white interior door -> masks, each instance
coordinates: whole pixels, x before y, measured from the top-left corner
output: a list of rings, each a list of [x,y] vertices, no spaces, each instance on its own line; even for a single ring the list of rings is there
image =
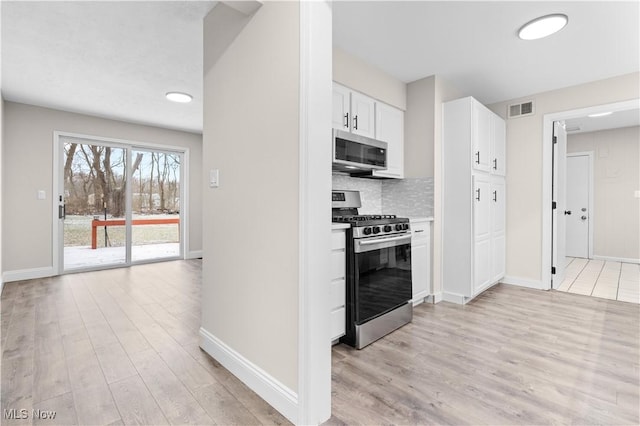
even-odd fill
[[[552,252],[552,266],[555,270],[555,274],[552,277],[552,288],[557,288],[564,278],[566,261],[566,216],[566,157],[567,135],[563,122],[554,122],[553,127],[554,134],[553,157],[553,200],[556,204],[556,208],[552,210],[552,239],[553,243]]]
[[[589,258],[589,241],[590,213],[589,209],[590,201],[590,159],[588,155],[574,155],[568,154],[566,161],[566,196],[567,204],[566,206],[567,212],[572,212],[566,216],[566,255],[572,257]]]

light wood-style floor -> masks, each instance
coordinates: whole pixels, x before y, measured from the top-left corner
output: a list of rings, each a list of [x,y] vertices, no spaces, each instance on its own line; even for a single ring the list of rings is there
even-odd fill
[[[566,257],[566,264],[565,277],[557,290],[578,294],[640,304],[640,265],[636,264],[578,258]]]
[[[526,289],[501,284],[491,288],[464,307],[444,302],[417,306],[411,323],[360,351],[339,344],[333,350],[333,424],[402,424],[507,425],[580,424],[639,425],[640,397],[639,384],[640,368],[639,325],[640,307],[633,304],[564,293]]]
[[[87,425],[132,424],[237,424],[242,425],[285,424],[289,422],[198,347],[198,331],[200,324],[201,260],[160,263],[6,284],[1,299],[2,375],[1,380],[2,409],[28,410],[29,418],[25,420],[2,420],[2,424],[32,424],[31,409],[57,411],[55,420],[41,420],[43,424]]]
[[[538,424],[561,423],[598,424],[639,424],[639,305],[556,292],[546,292],[498,285],[464,307],[443,302],[436,305],[423,304],[415,308],[413,322],[358,352],[341,344],[333,348],[333,415],[328,424]],[[287,424],[286,420],[198,347],[201,275],[201,261],[178,261],[7,284],[2,295],[2,409],[57,410],[56,419],[39,422],[46,424]],[[2,424],[30,424],[32,419],[11,421],[3,419]]]

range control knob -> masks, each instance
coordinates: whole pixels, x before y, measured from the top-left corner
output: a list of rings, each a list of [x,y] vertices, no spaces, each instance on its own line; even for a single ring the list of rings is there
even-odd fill
[[[374,228],[373,226],[373,234],[377,234],[380,233],[380,228],[379,226],[375,226]]]
[[[403,224],[403,229],[405,230],[409,229],[409,224],[405,224],[407,223]]]
[[[392,231],[392,227],[389,225],[385,225],[384,228],[384,232],[390,232]]]
[[[372,231],[371,227],[365,227],[363,231],[364,234],[366,235],[370,235]]]
[[[401,231],[403,229],[403,225],[401,224],[396,224],[395,226],[395,230],[397,231]]]

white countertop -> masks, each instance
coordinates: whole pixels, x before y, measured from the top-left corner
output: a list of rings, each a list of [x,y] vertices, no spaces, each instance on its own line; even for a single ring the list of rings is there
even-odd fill
[[[332,230],[340,230],[349,228],[351,226],[350,224],[342,223],[332,223]]]
[[[435,219],[431,216],[429,217],[411,217],[409,218],[411,223],[417,223],[426,222],[430,222],[434,220]]]

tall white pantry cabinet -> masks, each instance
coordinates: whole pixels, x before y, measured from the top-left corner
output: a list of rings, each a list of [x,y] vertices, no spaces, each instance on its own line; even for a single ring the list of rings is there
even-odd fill
[[[504,120],[471,97],[443,103],[443,276],[443,299],[451,302],[464,304],[505,276],[505,191],[506,129]]]

